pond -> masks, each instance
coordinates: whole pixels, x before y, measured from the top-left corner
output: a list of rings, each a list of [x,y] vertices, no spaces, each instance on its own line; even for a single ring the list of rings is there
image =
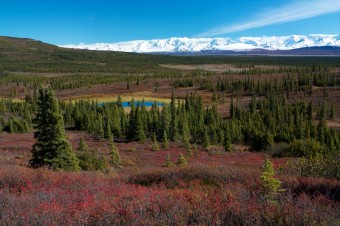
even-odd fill
[[[122,106],[125,108],[131,107],[131,101],[124,101],[126,102],[122,102]],[[144,101],[144,106],[147,107],[151,107],[155,102],[153,101]],[[164,104],[163,102],[157,102],[156,101],[156,105],[160,107],[165,105]],[[134,101],[134,105],[137,106],[137,104],[142,105],[142,101]],[[100,103],[97,105],[102,106],[106,103]],[[115,102],[110,102],[107,104],[113,104],[117,102]]]

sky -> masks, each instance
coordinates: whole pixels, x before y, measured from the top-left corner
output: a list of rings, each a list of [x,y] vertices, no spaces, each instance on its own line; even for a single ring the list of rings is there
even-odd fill
[[[104,42],[109,43],[134,40],[159,39],[174,37],[227,37],[234,38],[246,36],[280,36],[296,34],[302,35],[315,34],[340,34],[340,0],[208,0],[117,0],[35,0],[0,0],[0,36],[7,36],[31,38],[58,45],[85,43],[97,43]]]

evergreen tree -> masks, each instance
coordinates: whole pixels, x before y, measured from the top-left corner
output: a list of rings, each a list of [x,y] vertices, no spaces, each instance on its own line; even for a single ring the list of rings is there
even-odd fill
[[[176,141],[178,137],[178,122],[177,111],[175,101],[174,95],[172,93],[172,96],[170,106],[170,132],[170,137],[171,141]]]
[[[112,164],[116,167],[120,167],[120,154],[117,147],[116,147],[114,143],[111,144],[110,159]]]
[[[107,169],[107,164],[106,160],[102,157],[99,157],[96,153],[97,151],[95,150],[89,151],[87,148],[84,152],[78,153],[77,158],[78,156],[79,161],[79,165],[82,170],[91,171],[93,171],[98,170],[103,171]]]
[[[166,163],[163,165],[166,167],[170,167],[174,165],[174,164],[171,160],[171,158],[169,152],[166,156]]]
[[[229,109],[229,114],[231,119],[235,118],[236,115],[234,103],[233,96],[231,97],[231,101]]]
[[[312,121],[313,119],[313,107],[312,102],[309,102],[307,109],[307,120]]]
[[[184,119],[183,126],[183,143],[184,147],[186,150],[188,156],[191,156],[192,155],[191,151],[190,138],[190,133],[189,126],[187,120],[187,119],[184,115],[183,121]]]
[[[274,179],[275,173],[272,163],[268,157],[267,155],[264,163],[261,177],[263,192],[266,198],[272,198],[280,192],[284,191],[281,188],[280,190],[281,185],[281,181],[275,178]]]
[[[223,143],[224,149],[226,152],[230,152],[231,150],[231,139],[229,130],[228,130],[226,126],[224,133],[224,138]]]
[[[84,152],[88,151],[88,147],[86,143],[84,141],[83,137],[82,137],[79,142],[77,150],[83,152]]]
[[[15,133],[14,126],[13,127],[13,122],[10,118],[8,125],[8,132],[11,133]]]
[[[326,142],[326,131],[327,129],[326,124],[325,109],[324,109],[325,107],[324,106],[321,110],[320,114],[319,123],[317,128],[318,140],[321,144],[325,144]]]
[[[106,126],[106,130],[104,134],[104,138],[105,138],[110,140],[112,137],[112,133],[110,124],[108,120],[107,121]]]
[[[169,148],[169,141],[168,140],[166,131],[164,131],[163,138],[163,143],[162,147],[165,149]]]
[[[132,99],[131,102],[131,107],[129,115],[129,127],[127,133],[127,139],[129,140],[133,140],[135,137],[136,128],[135,115],[135,108],[134,99]]]
[[[210,146],[210,141],[208,133],[208,131],[207,126],[204,131],[203,138],[203,145],[202,143],[203,148],[208,148],[206,147]]]
[[[188,164],[186,159],[184,155],[182,154],[180,154],[178,159],[176,163],[178,165],[183,166]]]
[[[110,144],[112,144],[114,142],[114,138],[112,134],[111,135],[108,139]]]
[[[134,120],[135,124],[135,128],[133,140],[141,141],[145,141],[146,140],[146,136],[144,131],[142,119],[141,113],[139,105],[138,105],[135,112],[135,118]]]
[[[160,121],[161,125],[161,134],[163,134],[163,138],[164,140],[164,135],[166,135],[168,140],[168,136],[170,131],[170,121],[171,121],[170,117],[169,106],[164,106],[162,109],[161,113],[161,117]]]
[[[159,145],[158,145],[156,133],[154,133],[153,136],[153,137],[152,151],[159,151]]]
[[[47,89],[40,89],[37,105],[38,111],[34,120],[36,130],[34,134],[36,141],[32,149],[32,157],[30,161],[30,165],[35,168],[47,166],[55,170],[59,170],[72,171],[80,169],[78,159],[72,150],[71,144],[67,140],[64,128],[64,124],[61,111],[60,111],[58,103],[51,88]]]
[[[97,127],[98,125],[97,130],[97,131],[102,139],[103,138],[105,137],[104,128],[103,124],[104,124],[103,118],[100,114],[99,117]]]
[[[256,97],[257,96],[253,95],[252,99],[249,105],[249,109],[250,113],[254,113],[254,112],[256,109]]]
[[[195,142],[194,147],[193,153],[194,157],[198,157],[198,148],[196,143]]]
[[[334,102],[332,102],[330,112],[329,119],[333,120],[334,119],[335,119],[336,112],[335,109]]]

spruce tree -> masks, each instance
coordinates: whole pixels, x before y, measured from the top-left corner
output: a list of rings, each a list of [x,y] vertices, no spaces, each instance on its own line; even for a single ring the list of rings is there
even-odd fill
[[[171,158],[169,152],[166,156],[166,163],[163,165],[166,167],[170,167],[174,165],[174,164],[171,160]]]
[[[307,116],[307,120],[309,121],[312,121],[313,119],[313,103],[311,102],[309,102],[307,109],[307,114],[306,112]]]
[[[183,166],[188,164],[186,159],[184,155],[182,154],[180,154],[178,159],[176,163],[178,165]]]
[[[324,106],[322,110],[321,110],[319,122],[317,127],[317,131],[318,141],[323,144],[325,144],[326,138],[326,132],[327,128],[326,123],[326,121]]]
[[[187,117],[184,116],[183,129],[183,143],[184,147],[186,150],[188,156],[191,156],[192,155],[190,141],[190,131],[189,126],[187,121]]]
[[[329,116],[329,119],[333,120],[334,119],[335,119],[336,112],[334,104],[334,102],[332,102]]]
[[[160,121],[161,127],[161,131],[163,134],[163,138],[164,140],[164,135],[167,135],[167,139],[169,138],[170,124],[171,119],[170,114],[169,106],[165,105],[167,106],[163,106],[161,113]]]
[[[34,120],[35,128],[34,138],[37,140],[32,149],[32,157],[29,163],[34,168],[47,166],[54,170],[76,171],[80,169],[79,165],[79,161],[72,149],[71,145],[68,141],[65,134],[63,118],[57,101],[51,88],[46,89],[40,89],[37,105],[37,113]]]
[[[136,129],[135,114],[135,107],[134,100],[132,97],[131,103],[131,107],[129,115],[129,118],[127,138],[129,140],[133,140],[135,136]]]
[[[203,145],[202,143],[203,148],[208,148],[206,147],[210,146],[210,140],[208,135],[208,131],[207,126],[204,131],[203,138]]]
[[[223,142],[224,150],[227,152],[231,151],[231,139],[229,130],[226,127],[224,133],[224,138]]]
[[[175,100],[173,93],[172,94],[170,106],[170,135],[169,133],[171,141],[176,141],[178,137],[178,122],[177,111],[176,107]]]
[[[83,152],[84,152],[88,151],[88,147],[86,143],[84,141],[83,137],[82,137],[79,142],[77,150]]]
[[[99,137],[104,138],[105,136],[104,129],[104,125],[103,125],[104,123],[103,118],[100,114],[99,116],[97,126],[97,133],[101,136]]]
[[[114,141],[114,139],[113,135],[111,135],[108,140],[109,140],[109,142],[111,145]]]
[[[268,157],[267,155],[264,163],[261,177],[263,192],[264,196],[267,198],[272,198],[280,192],[284,191],[282,190],[284,189],[280,189],[282,183],[281,182],[281,181],[275,178],[274,179],[275,173],[272,163]]]
[[[196,143],[195,142],[194,147],[193,153],[194,157],[198,157],[198,148]]]
[[[111,163],[116,167],[120,167],[120,154],[117,148],[114,143],[115,142],[112,142],[111,147],[110,155]]]
[[[163,143],[162,147],[165,149],[169,148],[169,141],[168,140],[166,131],[164,131],[163,138]]]
[[[104,134],[104,138],[109,139],[113,138],[112,137],[112,133],[110,124],[108,120],[107,121],[106,126],[106,130]]]
[[[146,136],[144,130],[142,118],[141,113],[140,106],[138,105],[135,112],[135,118],[134,120],[135,124],[135,128],[133,140],[139,141],[143,141],[143,143],[146,139]]]
[[[8,132],[11,133],[15,133],[14,126],[13,127],[13,122],[10,118],[8,125]]]
[[[235,118],[236,114],[234,104],[233,95],[231,98],[230,108],[229,106],[229,114],[231,119]]]
[[[153,136],[153,137],[152,151],[159,151],[159,145],[158,145],[156,133],[154,133]]]

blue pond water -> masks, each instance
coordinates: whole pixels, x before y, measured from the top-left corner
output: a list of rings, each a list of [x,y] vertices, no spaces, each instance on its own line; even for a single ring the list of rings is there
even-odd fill
[[[155,102],[151,101],[144,101],[144,106],[147,107],[151,107]],[[128,102],[122,102],[122,105],[124,108],[131,107],[131,103],[130,101]],[[141,101],[134,101],[135,106],[137,106],[138,103],[141,107],[142,103]],[[156,104],[158,106],[164,106],[164,103],[162,102],[156,102]],[[103,103],[99,103],[99,106],[103,106],[105,104]],[[113,104],[117,102],[115,102],[110,102],[110,104]]]

